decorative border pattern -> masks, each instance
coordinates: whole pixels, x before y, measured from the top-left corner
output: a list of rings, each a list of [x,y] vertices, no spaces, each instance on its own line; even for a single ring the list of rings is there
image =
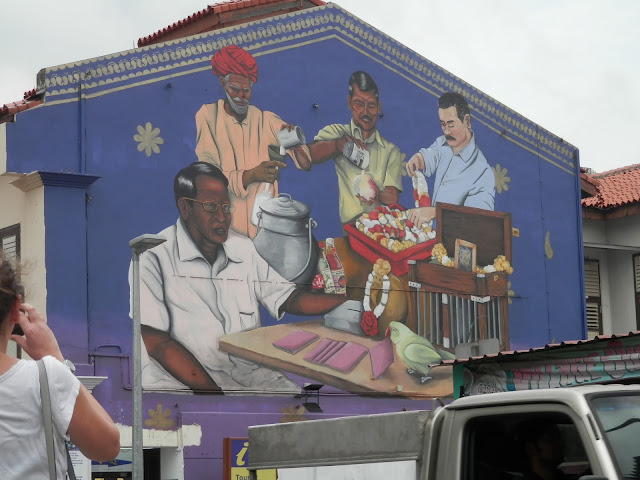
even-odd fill
[[[337,6],[331,4],[257,21],[248,24],[229,27],[225,29],[65,65],[45,69],[38,77],[38,93],[45,92],[47,100],[52,101],[56,97],[74,95],[69,101],[77,100],[79,86],[83,91],[121,84],[138,83],[146,77],[163,74],[177,75],[207,68],[211,54],[224,46],[235,44],[257,55],[275,52],[268,47],[290,43],[291,48],[300,45],[301,40],[316,36],[335,36],[348,45],[398,73],[424,90],[436,96],[446,91],[455,91],[464,95],[475,114],[475,119],[517,144],[538,155],[545,155],[549,162],[572,174],[577,174],[573,156],[576,148],[443,69]]]

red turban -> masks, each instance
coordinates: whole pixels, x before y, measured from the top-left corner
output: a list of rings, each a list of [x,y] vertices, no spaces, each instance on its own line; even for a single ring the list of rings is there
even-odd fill
[[[246,77],[254,84],[257,80],[257,68],[255,60],[252,55],[241,48],[234,45],[230,45],[222,48],[212,56],[211,61],[212,69],[212,73],[217,76],[225,76],[228,74],[236,74]]]

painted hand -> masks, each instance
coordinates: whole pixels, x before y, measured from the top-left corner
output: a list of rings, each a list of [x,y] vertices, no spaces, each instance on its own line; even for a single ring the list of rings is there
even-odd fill
[[[360,140],[354,138],[347,134],[345,134],[339,138],[334,141],[336,153],[342,153],[344,149],[345,144],[349,142],[353,142],[359,147],[366,150],[365,144]]]
[[[251,174],[252,182],[259,182],[274,183],[278,178],[278,167],[286,167],[286,164],[284,162],[276,161],[264,161],[259,165],[251,170]]]
[[[410,160],[407,162],[406,167],[407,174],[412,178],[417,170],[423,170],[425,167],[425,163],[422,154],[418,152],[412,156]]]
[[[407,210],[407,216],[410,221],[415,225],[421,226],[426,223],[435,218],[435,214],[436,210],[435,207],[421,207]]]

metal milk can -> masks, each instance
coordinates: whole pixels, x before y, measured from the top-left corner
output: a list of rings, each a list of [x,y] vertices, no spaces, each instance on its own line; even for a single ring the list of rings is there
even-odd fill
[[[258,213],[258,232],[253,241],[257,251],[282,277],[299,285],[310,284],[315,273],[319,250],[318,244],[312,233],[312,229],[317,227],[317,223],[309,216],[310,210],[304,203],[292,199],[290,195],[285,193],[280,193],[277,197],[263,202]]]

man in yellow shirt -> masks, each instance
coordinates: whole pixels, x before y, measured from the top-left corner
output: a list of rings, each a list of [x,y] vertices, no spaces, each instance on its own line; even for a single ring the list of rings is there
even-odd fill
[[[402,163],[405,156],[394,144],[384,139],[377,129],[376,124],[381,107],[377,85],[366,72],[359,71],[352,74],[349,80],[349,89],[347,104],[352,114],[352,121],[348,124],[335,124],[324,127],[317,135],[309,146],[312,164],[318,164],[333,158],[338,179],[340,219],[343,225],[351,222],[364,212],[372,209],[377,205],[390,205],[398,202],[399,193],[402,189],[401,181],[403,168]],[[363,170],[350,161],[343,153],[345,144],[351,141],[360,147],[367,150],[370,159],[368,165]],[[353,190],[353,180],[364,172],[368,173],[374,182],[372,198],[364,198]]]
[[[221,48],[211,59],[212,73],[217,76],[226,96],[215,103],[202,105],[195,118],[197,132],[196,147],[195,151],[199,161],[211,163],[220,168],[229,180],[229,191],[234,211],[231,229],[252,239],[256,234],[256,227],[250,220],[256,194],[266,189],[275,197],[278,192],[278,168],[286,166],[284,162],[269,159],[268,149],[270,145],[278,147],[277,131],[293,128],[272,112],[263,111],[250,104],[251,90],[257,79],[257,66],[254,58],[247,51],[233,45]],[[309,149],[303,145],[287,150],[297,168],[310,169]]]

